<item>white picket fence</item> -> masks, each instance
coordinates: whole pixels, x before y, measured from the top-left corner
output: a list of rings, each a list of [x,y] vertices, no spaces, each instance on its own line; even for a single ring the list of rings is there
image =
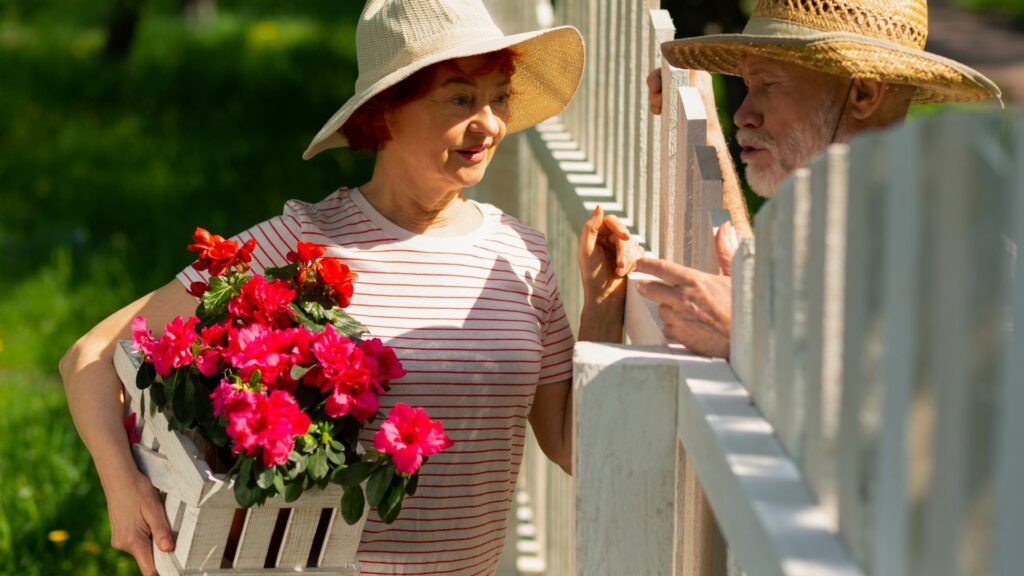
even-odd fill
[[[607,574],[1011,575],[1021,573],[1024,555],[1024,499],[1016,488],[1024,478],[1024,418],[1024,338],[1012,328],[1024,325],[1024,272],[1016,264],[1016,247],[1024,245],[1024,117],[989,112],[947,113],[833,147],[788,181],[755,218],[756,240],[745,241],[734,261],[732,363],[696,357],[662,340],[656,316],[631,285],[627,313],[628,346],[577,345],[575,378],[575,479],[550,466],[536,447],[529,448],[519,483],[518,571],[553,576]],[[664,67],[664,114],[648,115],[643,77],[660,62],[658,43],[674,36],[669,16],[648,0],[559,0],[555,11],[546,0],[489,3],[506,32],[565,22],[581,28],[588,45],[587,71],[577,100],[562,116],[510,141],[477,193],[546,232],[569,316],[580,309],[576,266],[577,232],[596,202],[625,219],[654,255],[711,271],[711,229],[720,212],[721,186],[714,150],[704,146],[706,114],[682,71]]]

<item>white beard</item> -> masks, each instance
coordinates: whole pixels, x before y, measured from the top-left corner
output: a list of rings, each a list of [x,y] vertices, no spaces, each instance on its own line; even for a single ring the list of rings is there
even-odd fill
[[[824,150],[831,143],[830,138],[836,119],[833,94],[827,92],[818,102],[805,121],[794,125],[777,140],[773,139],[761,129],[741,128],[737,131],[737,140],[741,146],[752,145],[766,150],[772,158],[771,164],[765,168],[748,163],[745,168],[746,179],[752,190],[761,197],[770,198],[774,196],[782,182],[797,168],[807,166],[812,158]]]

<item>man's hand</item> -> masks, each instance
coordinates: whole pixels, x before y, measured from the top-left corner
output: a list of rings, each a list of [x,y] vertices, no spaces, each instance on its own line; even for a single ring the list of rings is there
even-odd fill
[[[731,267],[734,255],[739,245],[738,237],[730,221],[726,221],[719,228],[715,236],[717,258],[719,266],[723,274],[727,276],[731,276]]]
[[[131,554],[135,559],[143,576],[157,576],[152,549],[154,540],[161,551],[170,552],[174,547],[171,530],[166,518],[163,504],[148,478],[139,472],[130,484],[108,492],[108,510],[111,526],[111,543],[114,548]]]
[[[713,121],[716,126],[718,125],[716,111],[712,78],[709,72],[691,69],[687,70],[688,78],[687,85],[697,88],[700,93],[703,105],[708,112],[709,121]],[[661,68],[656,68],[649,73],[646,79],[648,90],[649,107],[652,114],[660,115],[662,108],[662,83]]]
[[[686,346],[690,350],[701,355],[728,358],[730,351],[731,317],[731,278],[723,275],[710,274],[662,260],[644,258],[637,261],[637,271],[656,276],[664,282],[641,282],[638,287],[641,295],[659,304],[659,315],[663,323],[663,331],[666,337]]]

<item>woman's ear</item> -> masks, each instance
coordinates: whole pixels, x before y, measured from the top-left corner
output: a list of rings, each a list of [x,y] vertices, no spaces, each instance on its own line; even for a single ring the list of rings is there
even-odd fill
[[[868,79],[855,79],[852,84],[849,99],[851,116],[857,120],[862,121],[870,119],[881,107],[886,91],[886,83],[878,80]]]

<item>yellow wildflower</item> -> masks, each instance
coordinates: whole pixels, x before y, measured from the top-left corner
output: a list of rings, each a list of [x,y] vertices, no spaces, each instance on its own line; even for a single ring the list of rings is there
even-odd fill
[[[67,531],[63,530],[53,530],[48,533],[48,540],[55,543],[63,543],[69,539],[69,535]]]

